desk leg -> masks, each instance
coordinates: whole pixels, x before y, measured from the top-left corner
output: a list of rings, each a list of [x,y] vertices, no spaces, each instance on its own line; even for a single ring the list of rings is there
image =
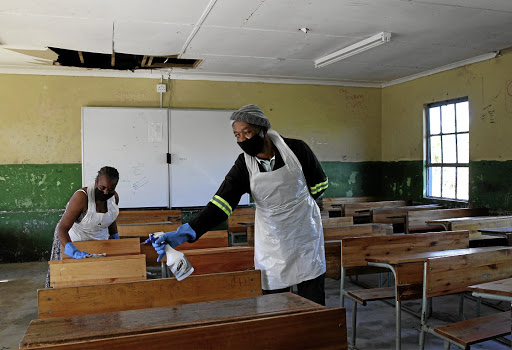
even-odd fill
[[[340,307],[344,307],[345,292],[344,289],[345,273],[345,269],[342,265],[340,275]]]
[[[401,350],[401,302],[398,300],[396,284],[398,280],[397,279],[396,272],[394,266],[389,264],[368,262],[369,267],[370,266],[383,267],[389,269],[393,273],[395,282],[395,317],[396,323],[395,334],[396,350]]]

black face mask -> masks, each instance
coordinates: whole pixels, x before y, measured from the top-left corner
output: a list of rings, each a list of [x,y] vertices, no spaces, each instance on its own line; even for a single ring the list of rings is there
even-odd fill
[[[242,149],[244,152],[251,156],[255,156],[260,153],[262,152],[264,145],[264,138],[263,138],[258,134],[259,135],[254,135],[253,137],[242,142],[238,142],[238,144]]]
[[[105,194],[102,192],[97,188],[95,188],[95,198],[102,201],[105,201],[112,197],[114,194],[114,192]]]

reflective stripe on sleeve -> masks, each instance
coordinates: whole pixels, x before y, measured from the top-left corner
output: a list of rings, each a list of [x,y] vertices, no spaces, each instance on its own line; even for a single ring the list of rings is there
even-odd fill
[[[325,181],[318,184],[310,188],[312,194],[315,194],[319,192],[328,188],[328,179],[325,180]]]
[[[232,213],[232,209],[228,202],[224,200],[224,199],[217,195],[213,195],[215,196],[210,200],[211,203],[215,205],[225,213],[229,217]]]

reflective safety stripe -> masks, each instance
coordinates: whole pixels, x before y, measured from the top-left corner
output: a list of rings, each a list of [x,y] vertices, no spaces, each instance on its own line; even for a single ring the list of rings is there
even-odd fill
[[[224,199],[217,195],[213,195],[215,196],[209,201],[215,205],[225,213],[229,217],[232,213],[232,209],[228,202],[224,200]]]
[[[326,179],[326,181],[320,183],[310,188],[312,194],[315,194],[319,192],[328,188],[328,179]]]

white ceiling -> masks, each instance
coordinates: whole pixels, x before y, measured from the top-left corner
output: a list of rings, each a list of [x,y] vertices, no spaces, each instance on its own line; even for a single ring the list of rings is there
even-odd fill
[[[487,54],[512,46],[512,0],[148,0],[144,1],[124,0],[90,0],[85,2],[69,0],[0,0],[0,73],[7,73],[105,75],[110,76],[139,76],[151,74],[155,76],[247,81],[280,81],[294,83],[343,84],[381,86],[430,72],[445,66],[482,58]],[[119,72],[52,66],[52,60],[41,59],[47,47],[111,54],[113,49],[118,53],[160,56],[177,55],[181,58],[203,59],[202,63],[194,70],[177,69],[148,72]],[[392,32],[391,42],[321,68],[315,68],[313,60],[383,31]],[[298,29],[304,27],[311,29],[307,34]],[[30,50],[31,55],[22,54]]]

